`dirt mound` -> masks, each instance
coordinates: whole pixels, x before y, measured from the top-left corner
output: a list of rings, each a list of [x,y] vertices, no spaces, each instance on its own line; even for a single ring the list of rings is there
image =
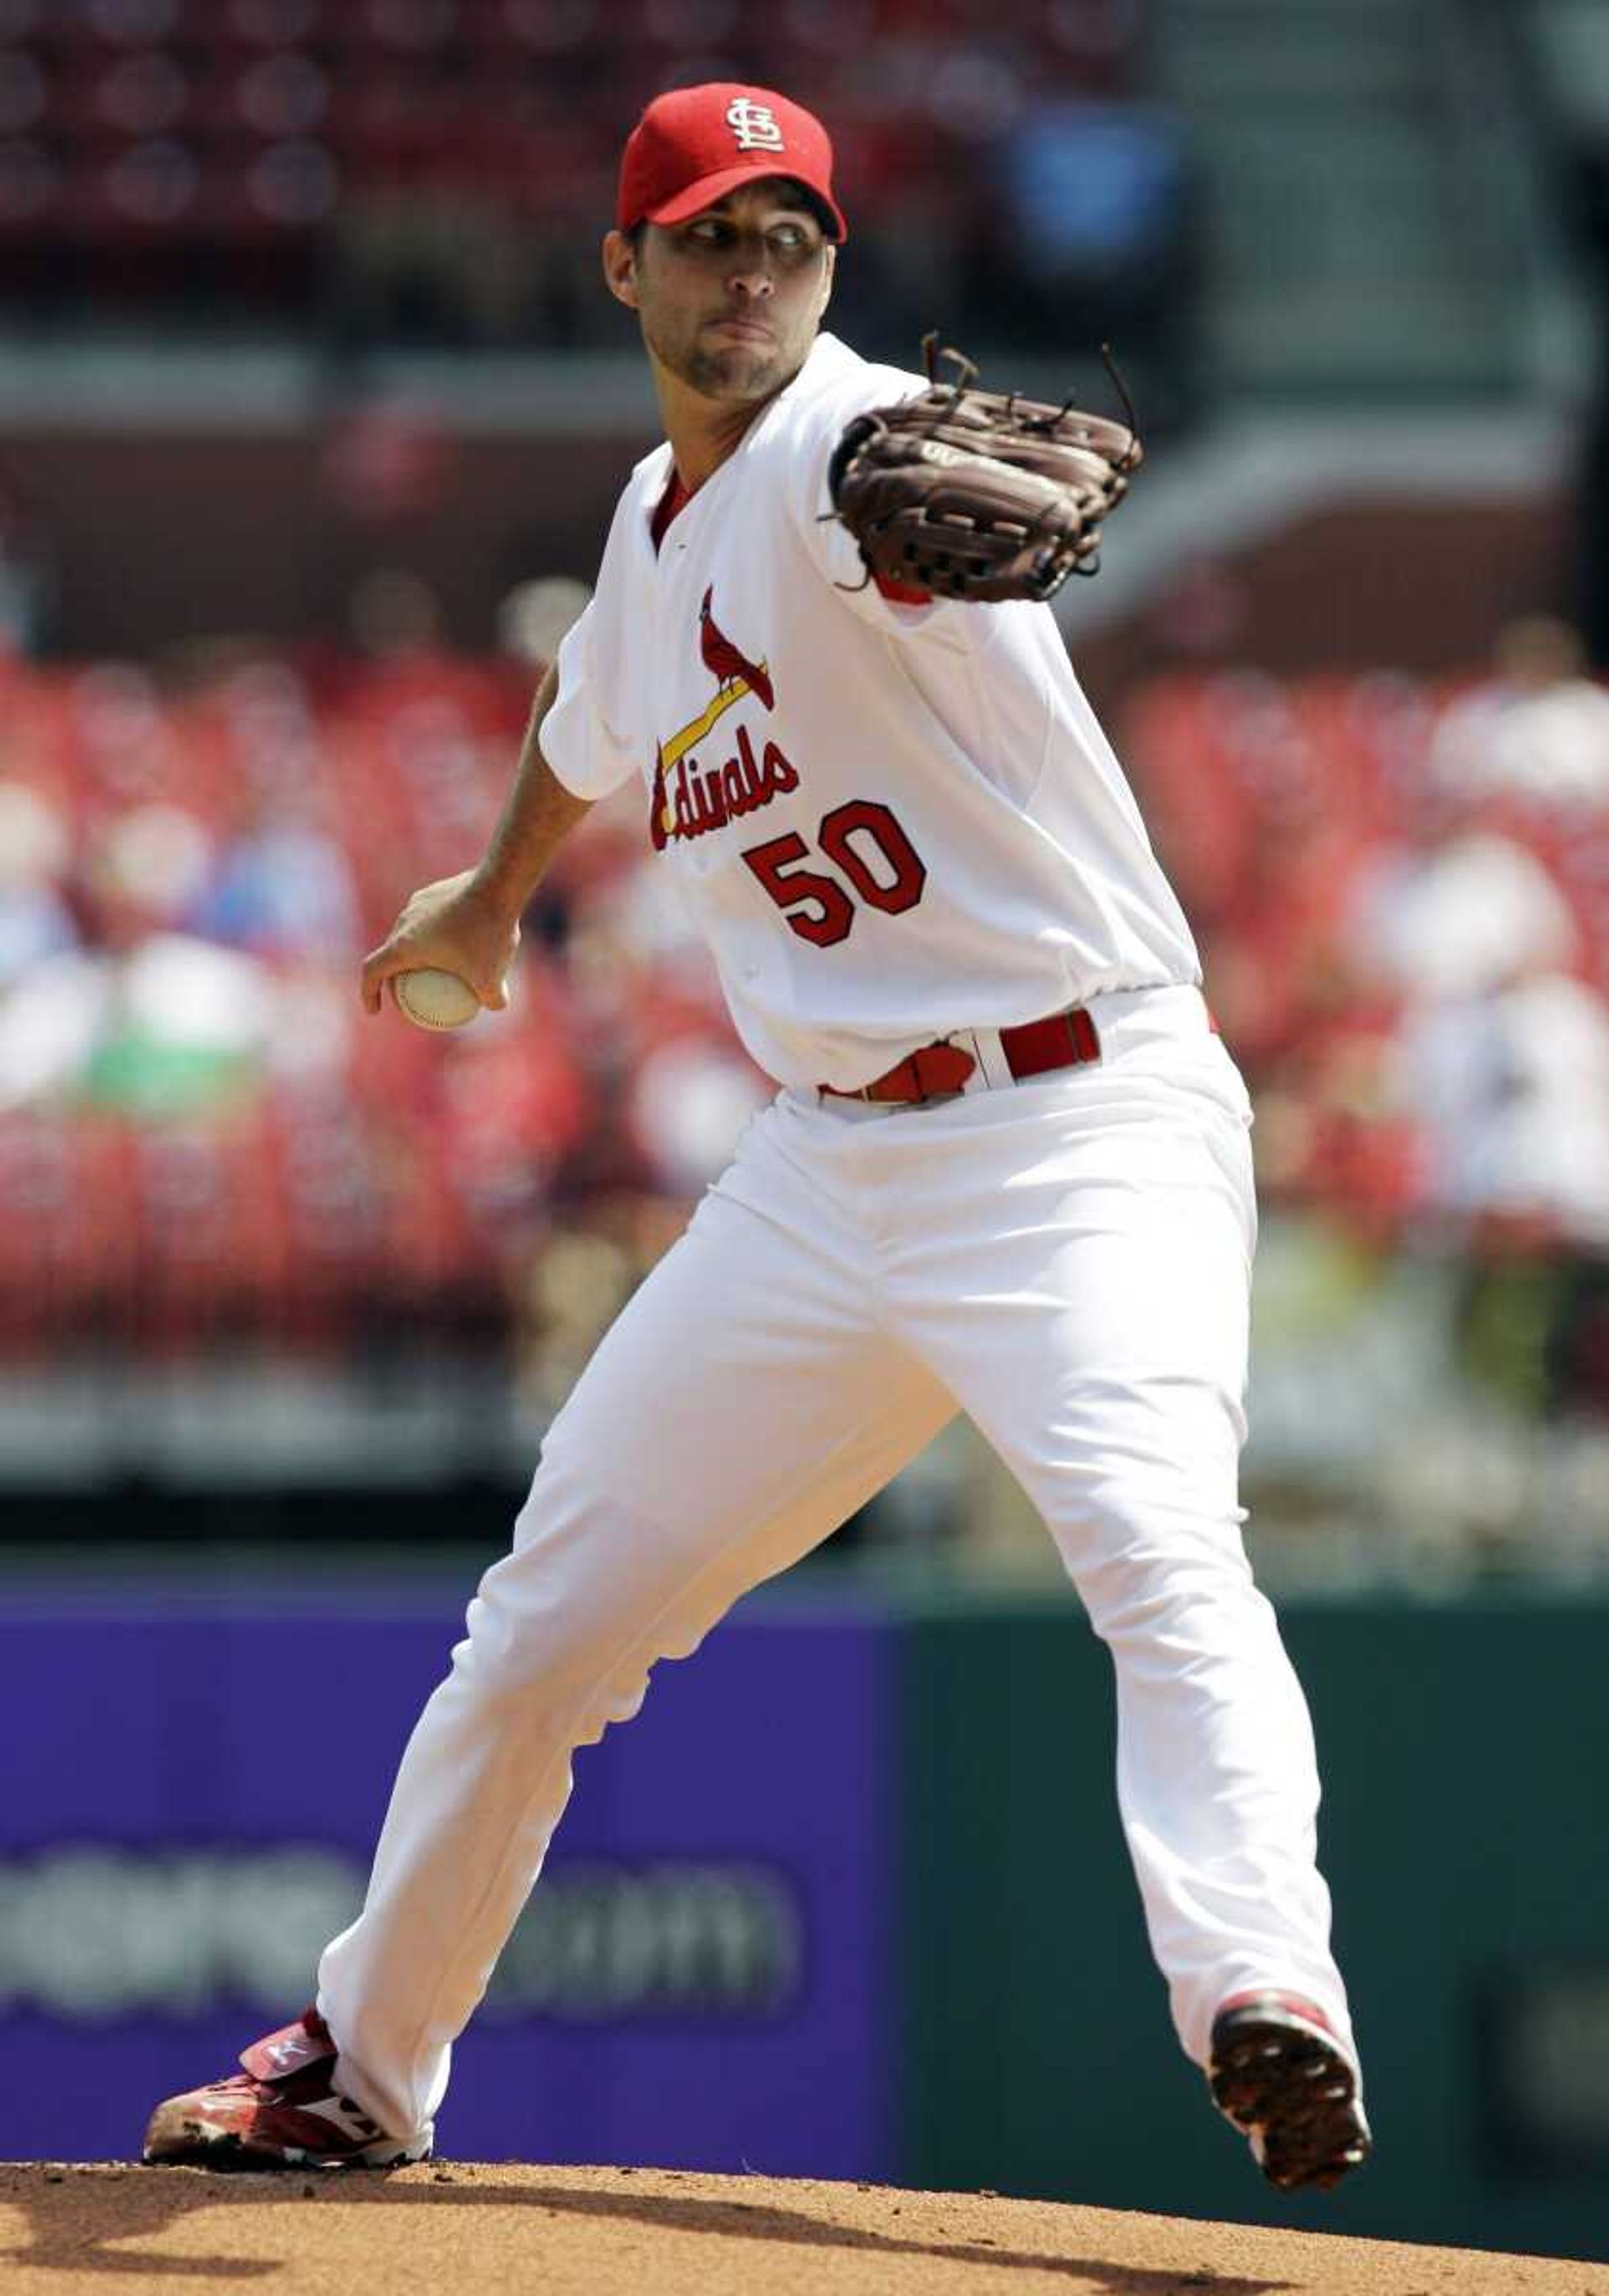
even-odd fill
[[[1609,2296],[1609,2266],[1514,2258],[1203,2223],[997,2197],[675,2172],[435,2162],[389,2173],[247,2175],[107,2164],[0,2164],[0,2263],[8,2296],[69,2296],[69,2292],[242,2289],[259,2283],[275,2296],[349,2296],[365,2289],[563,2296],[766,2296],[769,2291],[865,2296],[1032,2290],[1044,2274],[1069,2296],[1170,2296],[1177,2290],[1210,2290],[1217,2296]]]

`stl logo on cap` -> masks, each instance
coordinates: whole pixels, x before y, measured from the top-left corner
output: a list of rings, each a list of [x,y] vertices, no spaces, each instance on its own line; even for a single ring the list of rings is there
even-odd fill
[[[733,102],[725,113],[726,121],[734,129],[738,148],[743,151],[758,150],[782,152],[784,148],[783,134],[771,108],[745,97],[739,97]]]
[[[813,195],[826,238],[841,243],[848,229],[833,192],[833,149],[826,129],[812,113],[776,90],[730,82],[712,82],[668,91],[650,102],[628,139],[622,153],[616,210],[616,227],[627,233],[644,220],[665,226],[684,221],[750,183],[771,176],[784,176]]]

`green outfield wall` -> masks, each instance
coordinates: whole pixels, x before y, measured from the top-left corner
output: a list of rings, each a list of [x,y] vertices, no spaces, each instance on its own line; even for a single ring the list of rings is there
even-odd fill
[[[1280,2197],[1263,2185],[1176,2047],[1116,1817],[1110,1661],[1070,1598],[972,1592],[915,1595],[902,1602],[906,2174],[917,2185],[1030,2193],[1102,2204],[1507,2250],[1609,2256],[1609,1607],[1509,1597],[1445,1605],[1378,1602],[1283,1605],[1281,1623],[1312,1706],[1326,1786],[1320,1839],[1367,2069],[1376,2161],[1333,2196]]]

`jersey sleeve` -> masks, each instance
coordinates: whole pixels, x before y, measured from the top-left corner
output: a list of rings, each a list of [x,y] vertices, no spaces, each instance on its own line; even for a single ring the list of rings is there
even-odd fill
[[[558,691],[554,703],[542,722],[539,736],[541,753],[556,777],[572,795],[589,802],[601,800],[623,784],[636,769],[636,761],[625,737],[610,721],[608,673],[602,660],[595,596],[562,639],[557,659]]]
[[[976,615],[988,610],[968,601],[935,599],[915,590],[881,583],[869,577],[854,537],[833,512],[827,475],[831,459],[847,423],[858,414],[915,394],[926,387],[922,378],[896,370],[867,366],[857,379],[854,390],[831,391],[800,406],[791,442],[791,505],[809,556],[845,606],[896,639],[939,639],[954,645],[965,645],[973,636]]]

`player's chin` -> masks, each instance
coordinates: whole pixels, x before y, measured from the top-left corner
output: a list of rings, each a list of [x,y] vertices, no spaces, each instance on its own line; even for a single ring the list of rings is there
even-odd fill
[[[692,380],[702,395],[721,400],[745,400],[763,397],[775,390],[786,377],[782,348],[774,340],[724,338],[717,334],[700,347]]]

